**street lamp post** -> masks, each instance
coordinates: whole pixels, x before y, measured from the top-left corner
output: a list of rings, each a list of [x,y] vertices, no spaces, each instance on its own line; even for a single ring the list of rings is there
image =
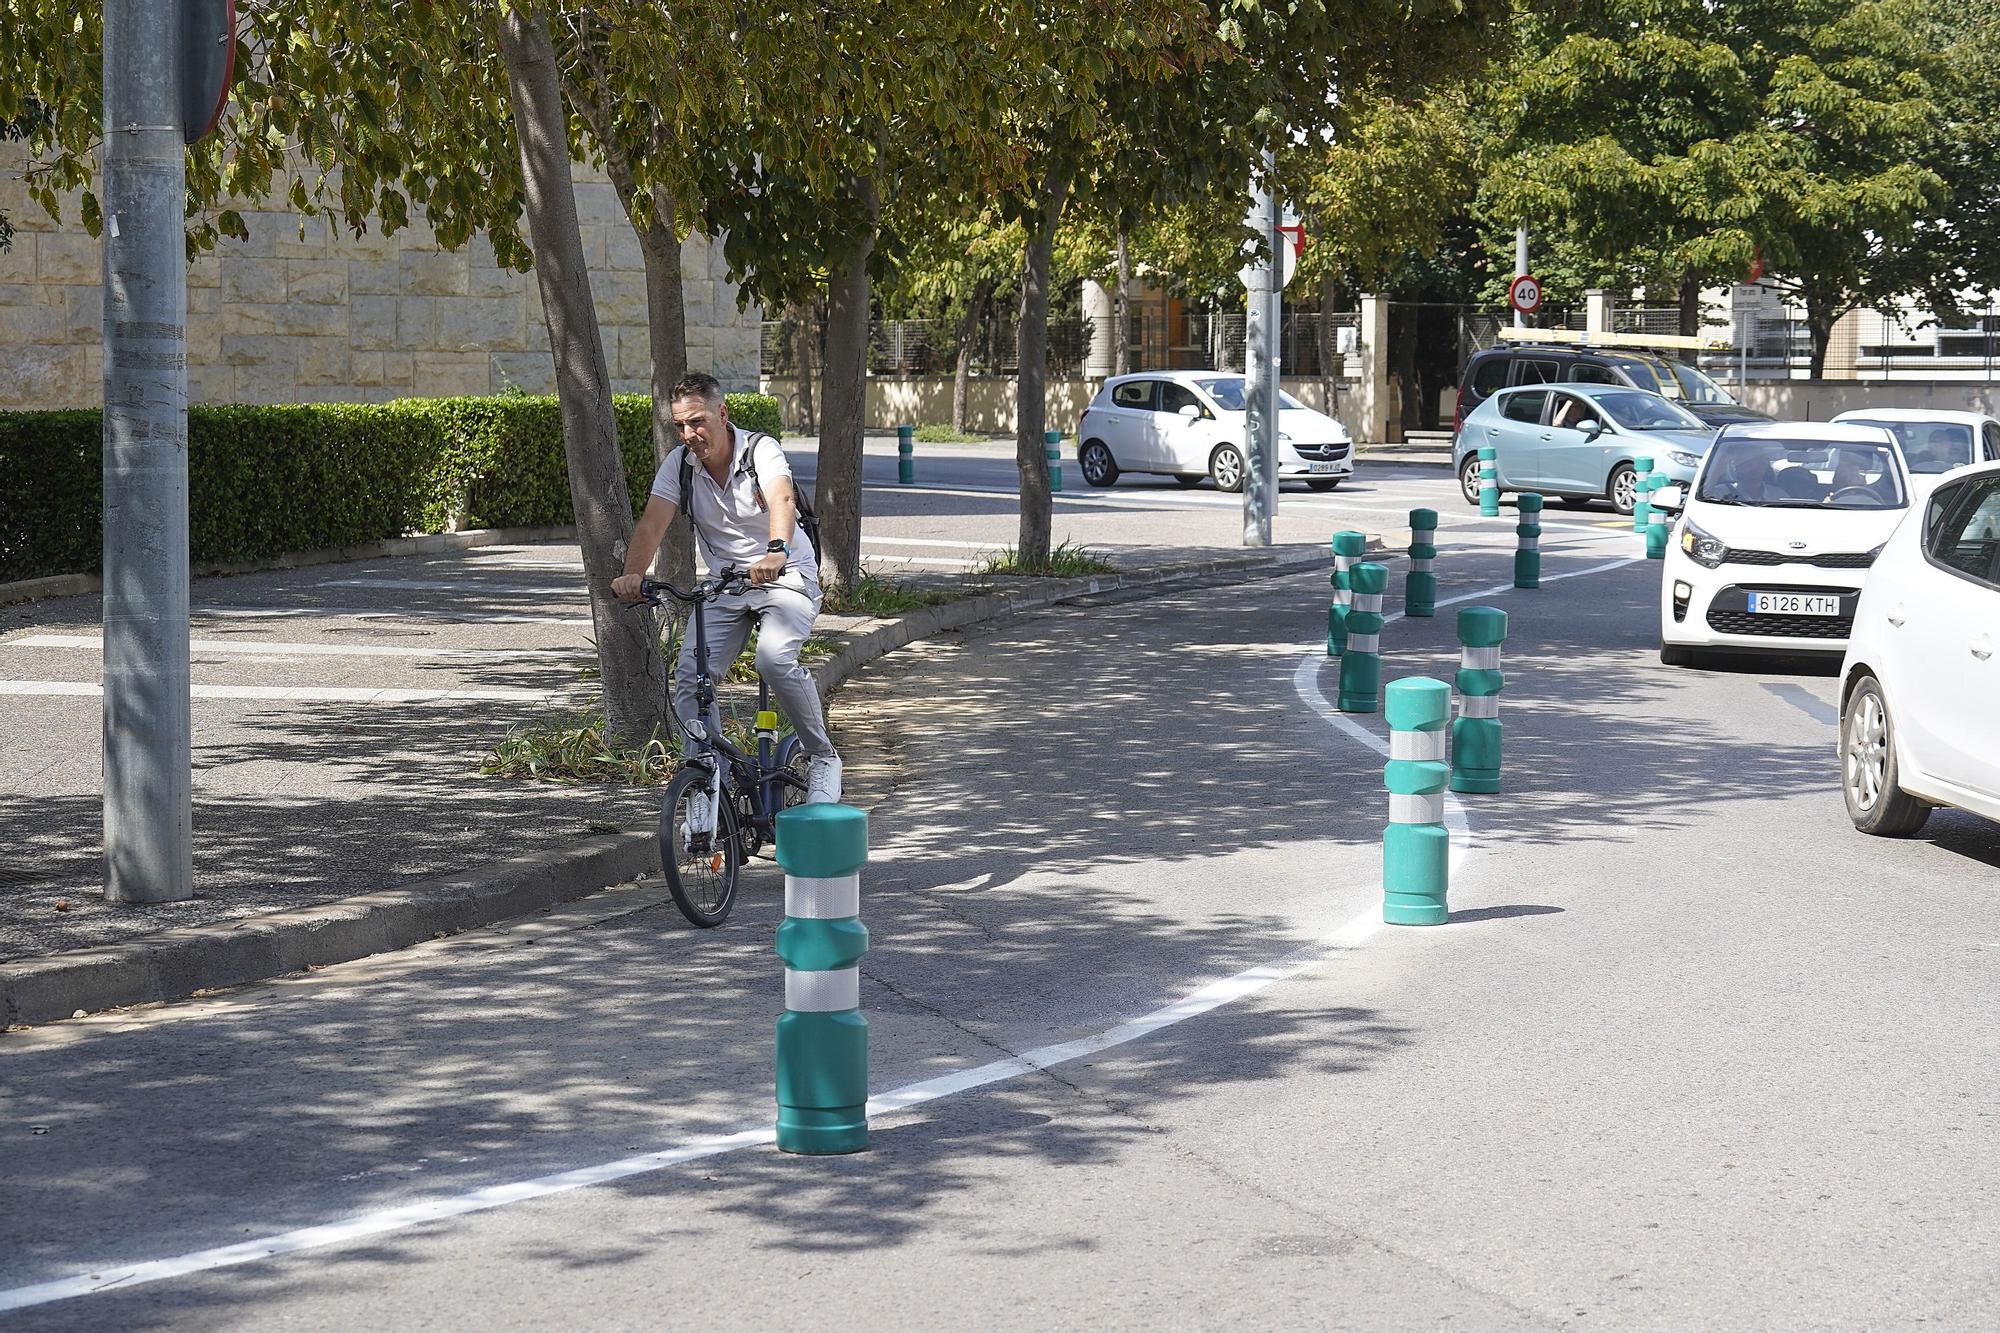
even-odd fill
[[[1281,303],[1284,281],[1281,227],[1282,212],[1276,192],[1274,151],[1265,149],[1260,179],[1253,185],[1251,220],[1264,242],[1267,257],[1246,267],[1243,273],[1248,299],[1245,366],[1247,434],[1243,494],[1244,512],[1243,545],[1251,547],[1270,546],[1277,499],[1277,447],[1278,443]]]

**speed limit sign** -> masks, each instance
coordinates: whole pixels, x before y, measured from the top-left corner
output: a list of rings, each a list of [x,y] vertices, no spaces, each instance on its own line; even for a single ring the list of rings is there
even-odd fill
[[[1514,310],[1524,313],[1532,313],[1538,310],[1542,303],[1542,287],[1539,279],[1531,275],[1522,274],[1514,278],[1509,288],[1509,304]]]

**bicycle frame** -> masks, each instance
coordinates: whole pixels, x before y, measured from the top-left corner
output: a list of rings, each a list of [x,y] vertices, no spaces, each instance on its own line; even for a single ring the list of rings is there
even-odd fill
[[[697,584],[691,595],[680,598],[690,603],[695,655],[695,696],[699,734],[672,707],[673,668],[669,668],[667,690],[668,711],[687,739],[693,742],[699,755],[721,758],[727,767],[720,775],[723,788],[747,792],[750,797],[750,825],[762,838],[770,834],[782,805],[782,770],[777,761],[777,747],[769,738],[759,737],[757,756],[749,755],[728,740],[720,725],[717,684],[710,670],[704,610],[720,582],[727,581],[727,574],[715,580]],[[759,675],[759,713],[770,710],[769,686]],[[730,780],[739,772],[754,775],[753,782],[742,786]],[[652,585],[662,588],[680,597],[679,591],[666,584]],[[716,719],[712,735],[709,721]]]

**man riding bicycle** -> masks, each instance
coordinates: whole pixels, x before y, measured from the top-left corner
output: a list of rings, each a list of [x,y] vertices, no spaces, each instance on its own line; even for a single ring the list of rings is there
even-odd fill
[[[644,577],[674,516],[685,506],[693,523],[704,566],[712,576],[730,568],[746,570],[750,588],[712,600],[706,609],[710,674],[719,680],[741,652],[754,620],[760,622],[755,664],[792,723],[809,760],[807,802],[839,801],[842,765],[829,736],[815,682],[797,659],[822,603],[814,551],[801,524],[790,466],[780,445],[768,435],[748,433],[730,423],[723,388],[711,375],[691,372],[671,390],[671,412],[681,444],[660,465],[625,560],[625,572],[613,581],[614,594],[626,602],[642,600]],[[684,638],[674,686],[674,708],[684,719],[694,713],[695,638]],[[692,496],[683,496],[682,476],[689,477]],[[714,734],[720,730],[719,717],[706,719]]]

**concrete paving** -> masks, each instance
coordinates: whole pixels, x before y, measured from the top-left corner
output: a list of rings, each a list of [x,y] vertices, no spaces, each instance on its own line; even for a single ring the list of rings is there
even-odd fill
[[[1453,880],[1451,926],[1371,931],[1382,817],[1378,717],[1338,726],[1320,714],[1325,581],[1318,573],[1138,604],[1112,597],[897,653],[849,687],[901,774],[876,811],[863,908],[875,945],[864,966],[876,1093],[1074,1040],[1076,1056],[878,1118],[873,1151],[850,1159],[786,1159],[760,1146],[633,1168],[613,1182],[503,1202],[501,1187],[768,1123],[778,883],[767,875],[723,931],[692,932],[643,885],[519,924],[191,1003],[1,1038],[0,1292],[100,1272],[119,1287],[8,1313],[10,1327],[761,1326],[798,1319],[886,1328],[1209,1325],[1699,1328],[1989,1326],[2000,1286],[1986,1239],[2000,1227],[1991,993],[2000,923],[1996,826],[1948,814],[1910,842],[1864,839],[1840,810],[1823,670],[1669,671],[1652,654],[1657,571],[1608,530],[1550,551],[1544,590],[1505,593],[1505,544],[1469,531],[1441,567],[1445,589],[1508,608],[1507,792],[1462,802],[1473,840]],[[296,1236],[289,1257],[159,1275],[119,1268],[346,1219],[347,1231]],[[1456,648],[1448,615],[1388,627],[1388,674],[1448,673]],[[1122,1025],[1228,976],[1236,999],[1143,1034]]]

